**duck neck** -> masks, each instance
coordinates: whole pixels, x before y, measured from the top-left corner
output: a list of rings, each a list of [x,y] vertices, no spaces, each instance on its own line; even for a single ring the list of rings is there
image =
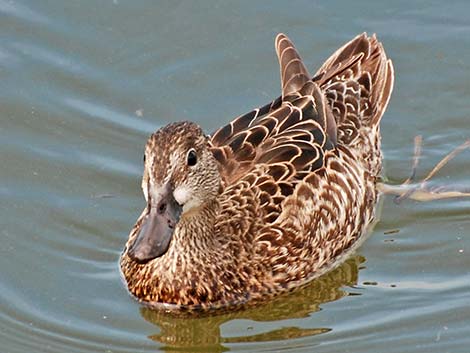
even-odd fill
[[[189,212],[183,215],[177,225],[172,241],[174,249],[178,249],[178,252],[187,251],[194,255],[200,254],[207,255],[207,252],[215,248],[217,244],[217,240],[215,232],[215,222],[217,214],[219,210],[219,204],[216,200],[212,200],[206,202],[197,209]]]

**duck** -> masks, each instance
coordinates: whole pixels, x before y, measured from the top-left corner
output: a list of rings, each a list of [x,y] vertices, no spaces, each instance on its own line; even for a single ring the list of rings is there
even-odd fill
[[[382,163],[380,122],[391,96],[394,80],[394,69],[376,35],[360,34],[335,51],[314,75],[310,74],[292,41],[282,32],[274,39],[280,70],[282,95],[265,105],[240,116],[208,135],[195,123],[186,121],[172,123],[159,129],[149,137],[144,150],[144,170],[141,184],[146,205],[131,231],[120,258],[120,269],[123,280],[130,294],[142,303],[153,308],[174,312],[194,312],[234,308],[262,301],[299,288],[338,266],[347,259],[364,240],[374,220],[379,195],[376,187],[381,175]]]

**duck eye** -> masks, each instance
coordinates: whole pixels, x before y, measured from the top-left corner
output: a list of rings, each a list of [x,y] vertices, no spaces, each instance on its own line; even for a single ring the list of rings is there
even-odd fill
[[[190,149],[187,156],[187,165],[190,166],[194,166],[197,162],[197,155],[195,150],[194,149]]]

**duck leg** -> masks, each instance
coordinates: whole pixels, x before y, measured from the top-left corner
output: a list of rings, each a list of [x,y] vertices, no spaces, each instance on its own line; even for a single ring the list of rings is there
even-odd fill
[[[457,147],[449,153],[438,163],[435,166],[422,181],[416,184],[413,183],[416,177],[416,172],[419,162],[419,158],[421,154],[422,136],[416,136],[414,141],[415,145],[412,169],[410,177],[405,180],[401,185],[391,185],[383,183],[378,183],[377,188],[381,193],[395,195],[395,201],[397,204],[407,198],[419,201],[429,201],[443,199],[463,197],[470,197],[470,191],[465,191],[448,188],[447,186],[428,186],[427,182],[451,160],[464,150],[470,147],[470,140],[465,141],[464,143]]]

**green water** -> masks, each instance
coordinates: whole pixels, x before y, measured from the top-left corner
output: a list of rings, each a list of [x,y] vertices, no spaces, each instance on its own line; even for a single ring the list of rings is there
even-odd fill
[[[380,219],[371,236],[352,259],[333,272],[303,290],[246,311],[202,318],[175,318],[145,309],[129,297],[119,277],[118,259],[126,238],[144,203],[140,188],[143,146],[149,134],[166,123],[179,120],[193,120],[209,132],[238,115],[279,96],[279,74],[273,46],[274,35],[283,30],[293,39],[312,72],[337,48],[360,32],[377,32],[396,68],[395,91],[382,125],[385,174],[391,183],[399,183],[409,175],[414,135],[424,135],[423,154],[418,172],[420,178],[446,153],[470,137],[470,5],[463,1],[448,4],[439,1],[355,2],[270,1],[254,2],[112,1],[0,1],[0,352],[151,352],[155,351],[332,352],[470,352],[470,198],[424,203],[408,201],[396,206],[392,197],[383,197]],[[434,178],[435,184],[458,184],[468,188],[470,151],[465,151]]]

